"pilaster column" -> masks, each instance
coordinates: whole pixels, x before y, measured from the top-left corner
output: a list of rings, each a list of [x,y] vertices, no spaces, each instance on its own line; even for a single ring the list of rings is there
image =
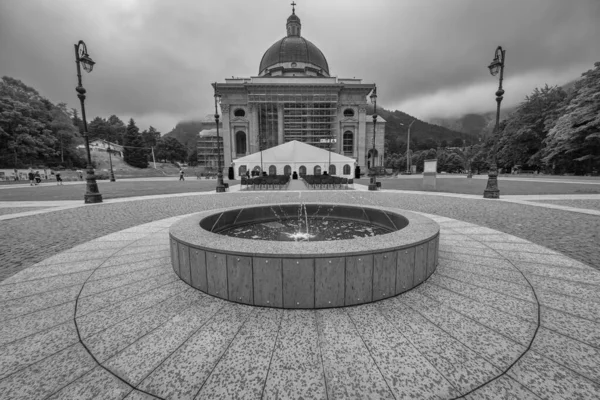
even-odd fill
[[[224,155],[223,168],[225,172],[226,172],[232,161],[233,157],[232,153],[233,151],[232,135],[230,125],[230,104],[221,104],[222,118],[222,130],[223,146],[223,157]]]
[[[366,112],[367,108],[366,105],[360,105],[358,115],[358,128],[354,143],[357,160],[358,165],[361,166],[361,169],[366,168],[366,148],[368,144],[366,133]]]
[[[277,145],[280,145],[284,143],[284,115],[283,104],[279,103],[277,104],[278,126],[278,141]]]

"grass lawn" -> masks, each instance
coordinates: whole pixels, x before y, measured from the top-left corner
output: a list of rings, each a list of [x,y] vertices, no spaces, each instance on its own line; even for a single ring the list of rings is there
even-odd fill
[[[533,180],[529,182],[519,181],[503,180],[501,176],[498,180],[498,184],[500,191],[500,195],[527,195],[550,194],[600,194],[600,181],[594,179],[593,184],[559,182],[539,182]],[[481,195],[482,196],[487,184],[487,180],[478,178],[470,179],[463,177],[455,178],[438,178],[435,191],[440,192]],[[383,189],[387,189],[417,191],[422,191],[422,179],[418,178],[393,178],[389,179],[380,179]],[[368,185],[369,179],[356,180],[357,183]],[[575,180],[580,177],[569,177]],[[555,179],[548,175],[547,179]]]
[[[98,182],[99,190],[104,199],[110,199],[128,197],[151,195],[214,191],[216,187],[216,180],[205,180],[189,179],[180,183],[175,176],[172,181],[119,181],[115,182],[103,181]],[[50,186],[26,186],[0,190],[0,201],[13,201],[82,200],[85,193],[85,183],[59,186],[54,185]],[[224,181],[232,185],[240,182],[238,181]]]

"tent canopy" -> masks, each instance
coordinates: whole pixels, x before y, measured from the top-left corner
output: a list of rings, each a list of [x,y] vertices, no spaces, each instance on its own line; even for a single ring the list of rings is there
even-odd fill
[[[294,140],[262,151],[262,163],[267,164],[294,163],[328,163],[330,159],[332,163],[338,163],[354,165],[355,159],[348,157],[304,143]],[[261,163],[261,153],[257,152],[234,160],[235,165],[252,164]]]

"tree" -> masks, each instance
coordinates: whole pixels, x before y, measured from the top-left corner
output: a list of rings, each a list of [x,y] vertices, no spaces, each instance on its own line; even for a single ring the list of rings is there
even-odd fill
[[[561,87],[550,87],[546,85],[543,89],[536,88],[517,108],[501,125],[498,133],[497,156],[499,164],[505,166],[526,165],[530,168],[538,167],[541,163],[541,154],[544,146],[543,142],[548,134],[548,126],[554,123],[567,94]]]
[[[111,115],[107,120],[108,126],[109,124],[110,135],[108,139],[111,142],[119,144],[124,144],[124,138],[126,130],[126,126],[125,126],[124,122],[115,115]]]
[[[124,161],[132,166],[140,168],[148,168],[148,163],[145,150],[143,147],[143,142],[138,128],[135,123],[135,121],[131,118],[127,126],[124,138]]]
[[[450,147],[463,147],[463,139],[456,137],[458,138],[454,138],[451,142]]]
[[[197,148],[194,148],[192,152],[190,152],[188,151],[189,154],[187,160],[189,166],[197,166],[198,164],[198,155]]]
[[[187,155],[187,150],[183,144],[176,139],[172,137],[164,137],[159,140],[155,149],[155,157],[166,162],[180,162],[185,160]]]
[[[545,147],[542,152],[542,158],[545,163],[552,165],[554,170],[573,170],[577,173],[588,173],[600,170],[600,62],[595,62],[595,69],[583,73],[581,79],[577,81],[558,112],[560,116],[551,125],[547,136],[544,141]]]

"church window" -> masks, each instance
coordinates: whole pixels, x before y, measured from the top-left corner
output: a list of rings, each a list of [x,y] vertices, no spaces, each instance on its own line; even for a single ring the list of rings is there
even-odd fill
[[[272,165],[270,167],[269,165],[268,174],[271,175],[277,175],[277,171],[276,166]]]
[[[245,111],[246,110],[239,108],[234,111],[234,116],[237,117],[245,117]]]
[[[284,168],[284,175],[287,176],[291,175],[292,174],[291,167],[290,165],[286,165]]]
[[[247,150],[247,148],[246,133],[242,131],[238,131],[235,136],[236,140],[236,152],[238,156],[242,156],[246,154]]]
[[[354,117],[354,110],[350,108],[346,108],[348,109],[345,109],[343,114],[345,118],[346,117]]]
[[[299,171],[299,175],[302,176],[306,175],[307,174],[307,170],[305,166],[303,164],[301,167],[300,165]]]
[[[318,165],[317,164],[314,168],[314,175],[321,175],[321,167]]]
[[[346,131],[343,135],[343,151],[344,155],[349,156],[353,156],[354,144],[353,137],[353,133],[350,131]]]
[[[346,164],[345,166],[344,164],[343,170],[343,174],[346,175],[350,175],[351,173],[351,169],[350,165]]]
[[[332,164],[329,167],[329,175],[336,175],[336,166]]]

